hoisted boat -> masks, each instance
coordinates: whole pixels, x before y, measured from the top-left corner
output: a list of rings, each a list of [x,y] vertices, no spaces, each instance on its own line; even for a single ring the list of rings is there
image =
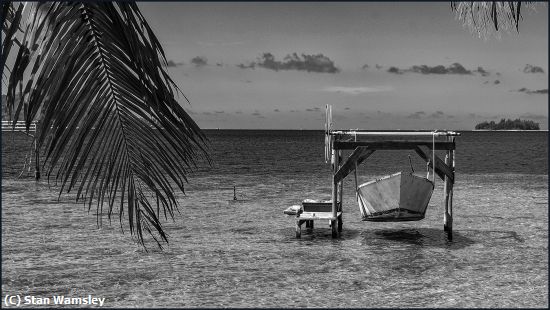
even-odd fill
[[[357,198],[362,218],[365,221],[413,221],[423,219],[434,188],[434,183],[425,177],[414,174],[410,172],[399,172],[357,186]]]

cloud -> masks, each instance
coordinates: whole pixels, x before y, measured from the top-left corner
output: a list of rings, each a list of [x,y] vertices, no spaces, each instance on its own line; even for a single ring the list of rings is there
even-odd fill
[[[541,120],[546,119],[549,117],[546,115],[542,115],[527,113],[520,115],[521,118],[534,119]]]
[[[388,86],[384,86],[362,87],[345,87],[334,86],[330,87],[327,87],[321,90],[328,92],[332,92],[341,93],[352,95],[357,95],[366,93],[381,92],[389,91],[393,90],[393,88]]]
[[[496,80],[493,82],[495,85],[500,84],[500,80]]]
[[[379,70],[384,66],[382,66],[378,64],[375,65],[375,66],[377,70]]]
[[[167,63],[167,67],[176,67],[184,64],[182,63],[177,63],[172,60],[168,60]]]
[[[454,63],[447,67],[440,65],[435,66],[421,65],[415,65],[407,69],[400,69],[393,66],[388,69],[388,72],[396,74],[400,74],[406,72],[411,72],[423,74],[454,74],[465,75],[472,74],[472,71],[468,70],[458,63]],[[480,68],[483,69],[484,68],[478,67],[478,71]]]
[[[485,77],[486,76],[490,75],[490,73],[488,72],[480,66],[473,72],[476,72],[480,74]]]
[[[349,109],[351,108],[347,107],[343,110],[351,110]]]
[[[417,112],[416,112],[407,116],[407,118],[414,119],[419,119],[423,116],[427,114],[423,111],[419,111]]]
[[[281,61],[276,60],[274,55],[270,53],[264,53],[258,58],[257,62],[249,64],[248,66],[242,64],[237,67],[244,68],[253,68],[253,65],[268,69],[277,71],[282,70],[292,70],[322,73],[336,73],[340,72],[340,69],[336,67],[332,60],[322,54],[313,55],[301,54],[300,57],[297,53],[289,54]]]
[[[236,111],[235,114],[241,114],[244,112],[240,111]]]
[[[235,65],[239,68],[244,69],[254,69],[256,64],[253,62],[247,65],[240,63],[242,64]]]
[[[320,108],[319,107],[315,107],[311,109],[309,108],[307,108],[306,111],[311,112],[316,112],[320,111]]]
[[[541,67],[537,66],[529,65],[531,64],[526,64],[526,65],[523,70],[524,73],[544,73],[544,71]]]
[[[191,63],[195,65],[196,67],[200,67],[208,65],[207,64],[207,58],[205,57],[198,56],[193,58],[192,57]]]
[[[257,111],[254,112],[250,115],[252,115],[258,118],[265,118],[265,116],[264,116],[260,113]]]
[[[226,112],[222,111],[214,111],[214,113],[218,114],[222,114]]]
[[[391,67],[387,70],[387,72],[397,74],[402,74],[403,72],[403,71],[396,67],[393,66]]]
[[[369,65],[368,64],[364,64],[361,68],[364,70],[368,69],[369,67]]]
[[[280,112],[280,110],[279,109],[275,109],[272,111],[276,112]]]
[[[212,113],[210,112],[204,112],[201,114],[206,115],[212,115]]]
[[[521,92],[528,94],[548,94],[548,89],[532,90],[528,89],[524,87],[516,91]]]
[[[441,118],[445,116],[445,114],[441,111],[437,111],[433,113],[429,116],[432,118]]]

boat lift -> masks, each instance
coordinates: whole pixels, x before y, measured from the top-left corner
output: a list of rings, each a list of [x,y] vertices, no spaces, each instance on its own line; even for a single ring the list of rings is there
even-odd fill
[[[315,220],[329,220],[332,232],[332,238],[337,238],[343,227],[342,212],[343,181],[351,173],[356,171],[358,166],[363,163],[377,150],[414,150],[427,164],[428,168],[432,169],[433,184],[425,201],[425,209],[431,196],[431,192],[435,186],[435,175],[444,181],[445,209],[443,220],[448,239],[452,241],[452,231],[453,213],[452,209],[453,187],[455,180],[455,137],[461,134],[453,131],[379,131],[357,130],[332,130],[332,115],[331,106],[327,105],[326,110],[325,133],[325,163],[330,161],[332,173],[332,192],[330,201],[304,201],[300,209],[296,208],[296,237],[301,238],[301,225],[306,223],[306,228],[313,229]],[[399,214],[392,218],[385,218],[384,221],[420,220],[425,217],[422,212],[421,216],[400,218]],[[436,149],[445,151],[445,160],[440,159],[435,153]],[[407,140],[402,137],[425,137],[430,138],[423,140]],[[352,152],[344,162],[342,157],[344,151]],[[363,220],[378,221],[376,219],[363,216]],[[393,138],[402,138],[399,140],[384,139],[384,137]],[[356,195],[360,195],[359,190]]]

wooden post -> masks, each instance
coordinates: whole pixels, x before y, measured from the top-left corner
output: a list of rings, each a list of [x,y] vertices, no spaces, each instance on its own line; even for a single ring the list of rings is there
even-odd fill
[[[338,233],[337,230],[337,222],[336,220],[337,216],[337,212],[338,186],[338,182],[336,182],[334,177],[339,168],[339,152],[335,151],[331,144],[332,151],[333,163],[332,171],[333,169],[332,180],[332,217],[335,219],[331,221],[332,238],[337,238]]]
[[[39,180],[41,176],[40,173],[40,168],[39,161],[40,163],[39,154],[39,150],[37,146],[36,136],[34,138],[34,143],[35,163],[35,180]],[[36,132],[34,133],[36,134]]]
[[[453,150],[448,150],[445,159],[445,164],[450,165],[453,173],[453,181],[451,181],[446,175],[444,184],[445,202],[444,225],[444,229],[447,233],[448,240],[452,240],[452,225],[453,221],[452,214],[452,198],[454,175],[454,165]],[[449,140],[452,140],[454,138],[449,137]]]
[[[341,179],[339,183],[339,189],[338,194],[339,192],[338,199],[338,206],[337,211],[342,212],[341,214],[343,214],[343,183],[344,179]],[[337,231],[340,232],[342,231],[342,226],[343,224],[342,219],[342,215],[340,215],[337,220]],[[341,150],[338,151],[339,163],[342,161],[342,155],[343,155]]]

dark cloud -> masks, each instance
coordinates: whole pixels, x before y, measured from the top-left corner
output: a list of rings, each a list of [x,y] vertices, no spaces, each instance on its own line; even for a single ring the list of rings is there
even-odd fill
[[[361,67],[364,71],[365,70],[369,68],[369,66],[370,65],[366,64]]]
[[[487,81],[483,82],[483,84],[488,84],[489,82],[490,81]]]
[[[274,55],[270,53],[264,53],[258,58],[257,62],[253,63],[253,64],[263,68],[277,71],[282,70],[292,70],[312,72],[323,73],[337,73],[341,70],[335,66],[333,61],[322,54],[313,55],[301,54],[300,56],[295,53],[287,55],[282,62],[275,59]],[[243,65],[239,67],[244,68],[250,68],[251,64],[247,66]]]
[[[474,113],[470,113],[467,115],[471,118],[476,118],[479,116]]]
[[[429,116],[432,118],[441,118],[445,116],[445,114],[441,111],[437,111],[433,113]]]
[[[221,67],[223,67],[223,63],[216,63],[216,66]]]
[[[488,72],[480,66],[473,72],[476,72],[482,75],[483,76],[487,76],[491,74]]]
[[[311,112],[316,112],[320,111],[320,108],[319,107],[316,107],[312,108],[307,108],[306,111]]]
[[[280,112],[280,110],[279,109],[275,109],[272,111],[276,112]]]
[[[237,65],[238,68],[245,69],[254,69],[255,67],[255,63],[253,62],[247,65],[243,64],[242,63]]]
[[[396,67],[393,66],[391,67],[387,70],[387,72],[397,74],[402,74],[403,72],[403,71]]]
[[[260,113],[257,111],[256,111],[252,113],[252,115],[258,118],[265,118],[265,116],[264,116]]]
[[[453,63],[450,67],[444,67],[443,65],[439,65],[432,67],[426,65],[416,66],[411,67],[409,70],[410,71],[423,74],[471,74],[472,72],[464,68],[461,64],[457,63]]]
[[[420,111],[416,112],[407,116],[407,118],[414,119],[419,119],[426,114],[424,111]]]
[[[351,110],[349,109],[351,108],[347,107],[343,110]]]
[[[497,77],[498,76],[501,76],[501,73],[500,72],[496,72]]]
[[[472,71],[465,69],[461,64],[457,63],[453,63],[453,64],[447,67],[440,65],[435,66],[421,65],[415,65],[408,69],[400,69],[393,66],[388,69],[388,72],[396,74],[400,74],[406,72],[411,72],[423,74],[458,74],[463,75],[472,74]],[[478,69],[480,68],[483,70],[480,66]]]
[[[195,65],[197,67],[201,67],[207,65],[207,58],[205,57],[198,56],[193,58],[192,57],[191,63]]]
[[[384,67],[378,64],[375,65],[375,66],[377,70],[382,69],[380,68]]]
[[[223,111],[213,111],[217,114],[222,114],[226,112]]]
[[[500,84],[500,80],[496,80],[493,82],[495,85]]]
[[[528,89],[524,87],[516,91],[521,92],[528,94],[548,94],[548,89],[532,90]]]
[[[242,114],[242,111],[236,111],[235,114]]]
[[[212,113],[210,112],[204,112],[201,114],[206,115],[212,115]]]
[[[174,67],[182,65],[184,63],[177,63],[172,60],[168,60],[167,63],[167,67]]]
[[[544,73],[544,71],[541,67],[537,66],[529,65],[531,64],[526,64],[526,65],[523,70],[524,73]]]

